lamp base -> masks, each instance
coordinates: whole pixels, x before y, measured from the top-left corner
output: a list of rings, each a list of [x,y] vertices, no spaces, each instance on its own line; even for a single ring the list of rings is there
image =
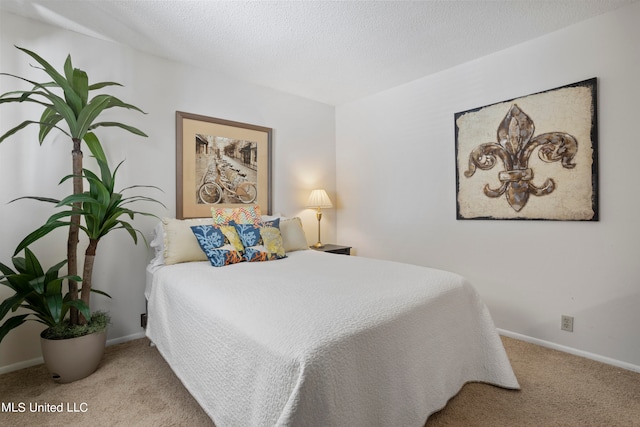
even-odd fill
[[[320,226],[322,217],[322,213],[320,208],[317,208],[316,215],[318,222],[318,239],[317,243],[312,246],[313,247],[317,249],[323,248],[324,246],[325,245],[321,243],[321,233]]]

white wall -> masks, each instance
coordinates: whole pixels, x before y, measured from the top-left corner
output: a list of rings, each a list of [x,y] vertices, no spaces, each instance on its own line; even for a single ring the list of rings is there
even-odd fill
[[[273,211],[302,217],[310,244],[315,242],[316,222],[314,211],[303,209],[310,190],[318,186],[325,187],[332,197],[335,193],[335,107],[217,76],[212,73],[138,52],[124,46],[87,37],[10,14],[0,13],[0,70],[42,81],[45,74],[28,66],[35,62],[12,46],[17,45],[37,52],[60,70],[67,54],[71,53],[75,66],[87,71],[92,81],[117,81],[126,87],[110,89],[110,93],[145,110],[147,115],[113,110],[104,117],[130,124],[144,130],[150,137],[140,138],[116,129],[97,130],[112,165],[126,158],[118,176],[120,188],[134,184],[152,184],[163,188],[164,194],[148,193],[164,202],[168,209],[144,206],[160,216],[175,216],[175,110],[182,111],[273,128]],[[18,242],[53,213],[51,206],[29,201],[6,204],[10,200],[23,195],[63,196],[70,190],[56,187],[59,179],[71,171],[70,143],[62,136],[51,137],[40,147],[37,142],[37,128],[23,130],[0,145],[0,261],[7,265]],[[113,300],[93,297],[94,308],[108,310],[113,318],[108,338],[112,342],[142,335],[138,317],[144,310],[145,267],[152,253],[142,245],[134,246],[125,231],[108,235],[100,244],[94,274],[94,286],[112,294]],[[39,324],[32,322],[11,332],[0,345],[0,373],[39,361],[40,351],[38,338]],[[2,133],[26,119],[38,119],[41,110],[29,105],[0,105],[0,129]],[[65,258],[65,232],[34,246],[38,255],[51,264]],[[335,212],[328,210],[323,219],[323,241],[335,241]],[[0,92],[30,87],[3,75],[0,79]],[[134,224],[149,237],[156,221],[152,219],[140,218]],[[0,291],[0,300],[10,294],[4,286]],[[92,161],[85,152],[85,166],[92,165]]]
[[[458,272],[470,279],[488,305],[498,327],[549,344],[569,347],[574,351],[640,370],[640,227],[637,222],[640,205],[636,164],[640,155],[637,127],[640,95],[640,26],[640,2],[628,7],[419,80],[336,108],[338,226],[339,243],[353,245],[358,255],[397,260]],[[457,221],[456,214],[454,113],[592,78],[598,77],[600,222],[518,221]],[[564,313],[575,317],[574,333],[560,331],[560,318]]]

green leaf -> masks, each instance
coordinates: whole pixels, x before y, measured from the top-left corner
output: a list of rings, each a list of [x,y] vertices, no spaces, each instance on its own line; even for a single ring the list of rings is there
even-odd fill
[[[89,131],[95,129],[99,127],[119,127],[132,133],[139,136],[148,137],[148,135],[136,128],[131,126],[120,123],[114,122],[100,122],[96,123],[89,127]]]
[[[2,319],[11,311],[15,311],[16,307],[20,305],[24,300],[25,296],[29,293],[17,293],[12,296],[4,300],[0,306],[0,319]]]
[[[50,282],[58,278],[59,274],[59,270],[67,263],[66,259],[53,266],[48,269],[45,275],[45,280],[46,282]]]
[[[11,129],[4,134],[0,137],[0,143],[10,136],[14,134],[20,130],[31,124],[38,124],[38,122],[28,120],[23,122],[17,126]]]
[[[87,320],[91,318],[91,314],[90,309],[82,300],[78,299],[79,300],[69,300],[67,304],[79,310]]]
[[[73,67],[71,58],[70,54],[69,54],[66,59],[64,65],[63,70],[64,68],[65,77],[67,81],[71,81],[73,78]]]
[[[23,315],[19,315],[8,319],[0,328],[0,343],[8,333],[13,329],[25,322],[25,318],[29,315],[24,313]]]
[[[13,128],[8,131],[3,135],[0,138],[0,143],[10,136],[14,134],[20,130],[31,124],[36,124],[40,125],[43,123],[36,121],[34,121],[28,120],[23,122],[19,125]],[[56,128],[60,130],[64,133],[70,136],[66,131],[55,126],[50,126]]]
[[[90,170],[86,169],[83,169],[83,176],[89,180],[100,181],[100,178],[95,173]],[[97,162],[100,164],[101,160],[98,160],[96,157]]]
[[[29,97],[33,94],[39,95],[39,92],[23,91],[17,91],[15,92],[7,93],[3,95],[0,99],[0,104],[6,103],[19,102],[19,103],[24,102],[29,102],[36,103],[42,105],[46,107],[50,106],[50,104],[40,100]],[[23,94],[19,97],[10,98],[3,96],[10,94],[19,94],[17,93]]]
[[[23,196],[12,200],[8,203],[12,203],[16,201],[24,199],[28,199],[40,201],[45,202],[54,203],[58,204],[59,200],[45,197],[33,196]]]
[[[42,66],[44,71],[57,83],[64,92],[66,101],[73,111],[77,114],[82,110],[82,102],[79,96],[74,92],[73,88],[69,82],[45,60],[35,53],[26,49],[16,46],[20,50],[26,53],[38,62]]]
[[[31,233],[20,242],[14,253],[14,255],[20,252],[20,251],[41,238],[45,236],[55,229],[64,226],[68,225],[67,223],[58,222],[51,224],[46,224]]]
[[[153,198],[145,196],[135,196],[133,197],[129,197],[123,200],[123,202],[119,205],[121,206],[142,201],[143,202],[147,202],[156,203],[166,208],[166,206],[161,202]],[[140,212],[135,212],[142,215],[143,215],[155,217],[157,215],[148,213]]]
[[[44,294],[45,290],[45,277],[44,275],[40,275],[29,281],[29,283],[30,287],[38,294]]]
[[[29,280],[32,276],[22,273],[17,273],[9,276],[6,276],[4,281],[0,282],[4,285],[10,288],[17,293],[23,293],[28,294],[33,290],[29,284]]]
[[[11,94],[17,94],[22,93],[20,102],[29,100],[31,95],[37,95],[44,96],[45,93],[49,95],[56,95],[47,88],[59,88],[59,85],[53,82],[47,83],[41,83],[30,80],[23,77],[7,73],[0,73],[0,75],[4,75],[12,77],[29,83],[33,85],[33,89],[29,91],[20,91],[8,92],[4,95]],[[43,91],[35,90],[37,89],[42,89]]]
[[[46,107],[43,113],[40,120],[40,124],[39,141],[41,145],[48,134],[52,129],[56,127],[55,125],[62,120],[62,116],[57,113],[55,109],[51,107]],[[65,131],[61,129],[63,132]]]
[[[121,192],[123,192],[131,189],[140,188],[145,188],[154,189],[164,193],[164,192],[160,187],[153,185],[132,185],[122,189]]]
[[[76,275],[65,275],[61,277],[58,279],[65,280],[72,280],[77,282],[81,282],[82,280],[82,278]]]
[[[113,96],[111,96],[110,104],[109,104],[108,108],[112,108],[116,107],[130,109],[135,110],[144,114],[146,114],[144,111],[137,107],[133,105],[126,103],[125,103],[119,99]]]
[[[86,73],[82,70],[78,69],[73,70],[72,78],[68,79],[72,84],[73,89],[80,98],[82,103],[83,107],[87,105],[89,89],[88,86],[88,77]]]
[[[56,279],[46,282],[46,286],[43,288],[43,292],[41,292],[45,295],[53,295],[57,294],[62,295],[62,287],[63,279],[61,278],[56,278]]]
[[[103,291],[98,290],[98,289],[93,288],[89,291],[108,297],[109,298],[113,298],[110,295]]]
[[[64,119],[69,127],[70,133],[73,135],[76,129],[76,114],[71,106],[66,103],[68,102],[47,89],[52,84],[43,84],[29,80],[19,76],[9,75],[15,78],[25,81],[34,85],[34,88],[43,89],[40,91],[33,90],[29,92],[23,92],[22,98],[19,102],[23,101],[32,96],[41,96],[51,101],[52,105],[41,103],[43,102],[36,101],[30,98],[28,100],[39,103],[48,107],[54,108]],[[59,85],[53,84],[54,88]],[[6,73],[0,73],[0,75],[5,74],[6,76]]]
[[[104,168],[101,166],[102,178],[105,181],[109,180],[107,186],[109,189],[109,191],[113,193],[115,189],[115,183],[116,175],[118,171],[124,162],[123,159],[116,167],[112,174],[109,170],[108,166],[106,162],[104,164]]]
[[[123,85],[119,83],[115,82],[98,82],[100,83],[96,83],[89,86],[89,90],[94,90],[101,89],[108,86],[118,86],[122,87]]]
[[[91,132],[89,132],[84,136],[84,140],[92,154],[96,159],[102,160],[106,162],[106,156],[99,140],[95,134]]]
[[[27,272],[26,262],[25,258],[17,256],[12,257],[12,261],[18,273],[22,274],[26,274]]]
[[[16,274],[11,268],[0,262],[0,272],[2,272],[4,276],[2,277],[9,275]]]
[[[36,276],[43,276],[44,274],[42,267],[37,258],[32,251],[25,247],[25,260],[26,270]]]
[[[85,106],[79,114],[77,120],[77,127],[76,132],[73,136],[77,138],[83,139],[85,134],[87,133],[92,123],[109,104],[111,96],[107,95],[99,95],[93,99],[90,103]]]
[[[132,238],[134,242],[134,244],[137,244],[137,236],[136,232],[137,230],[132,227],[129,223],[123,221],[119,221],[122,225],[127,231]]]
[[[66,197],[58,202],[58,207],[63,206],[70,206],[76,203],[95,203],[96,201],[94,197],[86,192],[81,194],[73,194]]]
[[[76,114],[70,106],[61,98],[57,96],[52,94],[42,93],[41,95],[47,98],[53,105],[54,110],[63,117],[69,128],[70,137],[76,137],[78,125],[77,126]]]
[[[63,305],[62,296],[60,292],[54,293],[44,296],[46,301],[48,310],[52,318],[58,323],[62,321],[61,314],[63,309]]]
[[[111,189],[106,186],[109,184],[98,180],[93,180],[89,179],[90,185],[90,190],[91,194],[98,203],[104,207],[108,206],[111,199]]]

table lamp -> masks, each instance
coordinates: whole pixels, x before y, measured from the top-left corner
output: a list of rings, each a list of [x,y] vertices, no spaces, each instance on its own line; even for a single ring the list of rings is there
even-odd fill
[[[321,230],[320,226],[322,215],[321,209],[327,209],[333,207],[332,203],[324,189],[314,189],[311,193],[308,200],[306,207],[316,209],[316,215],[318,222],[318,242],[312,246],[319,249],[325,246],[321,242]]]

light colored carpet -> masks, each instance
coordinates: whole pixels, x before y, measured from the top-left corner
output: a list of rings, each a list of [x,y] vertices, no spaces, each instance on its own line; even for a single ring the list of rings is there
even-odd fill
[[[522,389],[518,391],[505,390],[490,385],[473,383],[465,385],[443,410],[431,416],[425,427],[458,426],[510,426],[608,426],[640,426],[640,374],[509,338],[502,338]],[[104,358],[97,372],[87,378],[70,384],[60,385],[51,381],[43,365],[28,368],[0,376],[0,401],[4,404],[13,403],[19,411],[19,403],[25,403],[25,412],[0,412],[0,426],[76,426],[80,425],[103,426],[214,426],[211,421],[174,375],[155,348],[148,345],[148,340],[140,339],[107,348]],[[31,413],[28,405],[37,403],[63,404],[64,413]],[[70,409],[86,410],[86,412],[66,412],[68,404]]]

